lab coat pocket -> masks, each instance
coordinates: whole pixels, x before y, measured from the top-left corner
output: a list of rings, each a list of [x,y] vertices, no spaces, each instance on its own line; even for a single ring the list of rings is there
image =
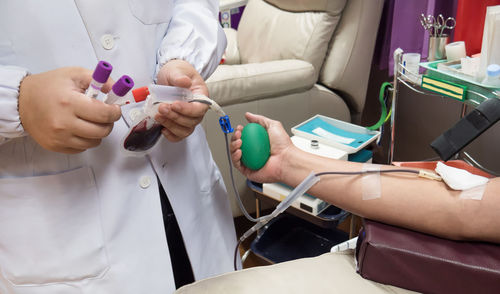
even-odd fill
[[[137,18],[144,24],[156,24],[169,22],[172,15],[173,6],[172,1],[162,0],[129,0],[129,4],[132,14]]]
[[[104,242],[98,194],[92,170],[86,166],[78,169],[54,175],[19,178],[0,178],[0,262],[1,274],[14,285],[47,287],[51,284],[68,283],[102,277],[109,267]]]

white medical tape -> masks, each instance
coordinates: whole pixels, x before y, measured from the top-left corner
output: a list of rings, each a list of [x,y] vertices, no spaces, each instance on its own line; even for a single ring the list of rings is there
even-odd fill
[[[478,186],[465,190],[462,191],[459,197],[461,199],[480,200],[482,200],[487,184],[483,184],[483,185]]]
[[[381,188],[380,169],[380,165],[368,164],[363,164],[362,171],[371,171],[373,172],[363,174],[362,181],[362,200],[369,200],[376,199],[381,197]]]

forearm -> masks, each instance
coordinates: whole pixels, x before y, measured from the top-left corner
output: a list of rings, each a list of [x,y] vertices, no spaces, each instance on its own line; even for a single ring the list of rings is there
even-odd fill
[[[309,193],[348,211],[361,216],[435,235],[455,239],[470,239],[485,240],[500,243],[500,218],[496,215],[500,208],[500,201],[494,191],[499,191],[500,185],[497,179],[493,179],[488,185],[482,200],[468,200],[459,198],[460,192],[449,189],[445,183],[421,178],[415,174],[401,173],[381,173],[380,179],[381,189],[381,198],[369,200],[363,200],[363,175],[323,175],[318,183],[310,189]],[[294,148],[285,159],[282,166],[283,173],[281,177],[284,182],[294,187],[299,183],[312,171],[316,173],[328,171],[362,171],[363,164],[327,159],[311,155]],[[402,168],[384,165],[380,169],[400,169]]]

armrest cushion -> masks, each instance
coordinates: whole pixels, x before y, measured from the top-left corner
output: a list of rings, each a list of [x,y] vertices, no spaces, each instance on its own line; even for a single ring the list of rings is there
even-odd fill
[[[225,53],[225,64],[229,65],[234,64],[240,64],[240,57],[237,40],[237,32],[235,29],[229,28],[225,28],[222,30],[224,30],[226,37],[227,41],[227,45]]]
[[[358,238],[358,243],[356,247],[356,256],[358,263],[357,270],[362,277],[381,283],[396,286],[423,293],[497,293],[500,288],[500,245],[486,242],[470,242],[448,240],[414,231],[365,219],[362,230]]]
[[[311,88],[315,83],[314,67],[310,63],[299,60],[279,60],[260,63],[254,63],[239,65],[220,65],[207,81],[207,84],[211,98],[218,102],[221,106],[234,104],[251,101],[261,98],[278,96],[287,93],[292,93]]]

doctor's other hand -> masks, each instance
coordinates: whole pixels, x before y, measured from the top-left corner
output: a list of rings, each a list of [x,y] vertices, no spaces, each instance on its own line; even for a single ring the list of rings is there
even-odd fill
[[[108,136],[113,127],[113,123],[121,117],[121,111],[118,105],[108,105],[98,100],[87,97],[84,93],[92,78],[92,70],[76,67],[65,67],[45,72],[26,76],[21,83],[19,93],[19,112],[21,123],[26,132],[40,145],[44,148],[51,151],[74,154],[99,145],[102,138]],[[102,91],[107,92],[111,89],[111,78],[103,87]]]
[[[176,101],[172,104],[164,103],[159,106],[159,114],[154,118],[164,126],[162,131],[163,135],[171,142],[177,142],[182,140],[191,134],[195,128],[202,120],[209,107],[208,105],[196,102],[189,103],[185,101]],[[157,79],[158,84],[186,88],[195,94],[200,94],[208,96],[208,89],[205,82],[201,76],[191,64],[183,60],[171,60],[164,65],[159,71]]]
[[[230,149],[231,153],[231,159],[235,167],[245,176],[251,180],[262,183],[269,182],[282,182],[282,172],[288,164],[288,158],[292,152],[296,152],[296,148],[280,122],[278,121],[272,120],[264,116],[252,114],[247,112],[245,115],[246,119],[251,123],[257,123],[263,126],[268,132],[270,143],[270,156],[266,164],[261,169],[254,171],[244,166],[241,162],[242,151],[240,150],[242,144],[241,135],[244,126],[238,125],[231,139]]]

